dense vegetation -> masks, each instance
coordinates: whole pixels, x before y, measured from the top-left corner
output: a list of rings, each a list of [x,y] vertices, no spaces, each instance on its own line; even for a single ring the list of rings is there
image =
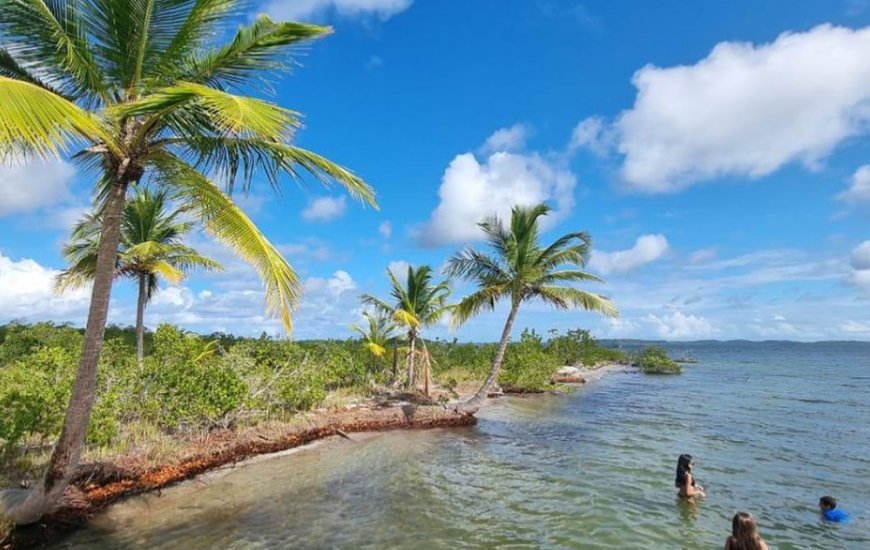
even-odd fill
[[[100,366],[95,410],[87,433],[90,453],[118,453],[147,444],[159,435],[181,437],[219,428],[232,428],[272,420],[283,420],[300,411],[344,403],[343,399],[365,397],[393,381],[391,349],[379,357],[372,355],[364,341],[357,339],[290,342],[267,337],[241,338],[218,334],[199,336],[165,324],[146,336],[146,356],[141,366],[136,359],[136,341],[134,328],[109,327]],[[13,323],[0,327],[0,453],[5,458],[0,485],[15,483],[28,476],[31,459],[37,459],[59,435],[83,339],[82,330],[52,323],[24,324]],[[574,329],[563,335],[551,330],[548,342],[531,330],[508,348],[506,363],[498,382],[505,388],[540,390],[553,387],[549,380],[556,368],[565,364],[590,364],[621,359],[621,352],[604,348],[584,331]],[[432,360],[434,381],[449,395],[463,382],[480,382],[488,372],[497,345],[435,340],[426,343]]]
[[[664,348],[656,346],[650,346],[645,348],[639,353],[634,361],[641,370],[643,372],[647,374],[680,374],[682,370],[680,365],[668,356],[667,352]]]

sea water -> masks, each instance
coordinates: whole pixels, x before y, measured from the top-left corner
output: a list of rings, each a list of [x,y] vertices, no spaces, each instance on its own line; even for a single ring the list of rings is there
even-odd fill
[[[55,545],[59,548],[251,549],[256,548],[444,548],[696,549],[721,548],[730,530],[731,517],[738,510],[751,511],[771,549],[870,550],[870,343],[740,343],[671,344],[672,355],[692,354],[699,362],[687,365],[682,376],[647,376],[636,373],[611,373],[569,395],[498,399],[481,411],[479,424],[472,428],[388,433],[329,442],[291,455],[264,460],[115,505],[86,527]],[[695,456],[695,477],[706,489],[709,498],[691,505],[675,497],[674,470],[681,452]],[[846,525],[820,522],[816,501],[824,494],[834,495],[852,518]]]

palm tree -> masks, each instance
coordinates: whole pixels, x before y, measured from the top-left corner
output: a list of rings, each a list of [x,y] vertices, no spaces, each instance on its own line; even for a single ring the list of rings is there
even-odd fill
[[[222,270],[220,263],[201,255],[194,249],[181,243],[183,237],[195,227],[193,222],[179,220],[185,210],[179,209],[169,210],[165,191],[153,193],[147,189],[137,188],[133,196],[125,205],[123,212],[119,248],[115,271],[117,277],[127,277],[137,281],[138,289],[136,324],[137,358],[141,364],[144,354],[144,309],[159,290],[159,277],[173,284],[179,283],[190,269],[197,268],[208,270]],[[99,212],[86,214],[73,228],[71,242],[64,246],[63,253],[70,266],[56,277],[56,286],[58,292],[80,288],[93,281],[99,246],[99,239],[102,222]]]
[[[351,326],[352,330],[360,335],[363,341],[363,345],[373,357],[374,362],[382,358],[386,355],[388,346],[395,341],[395,333],[396,327],[392,320],[383,313],[373,314],[370,312],[364,312],[363,315],[368,323],[366,329],[355,324]]]
[[[331,33],[330,27],[273,21],[264,15],[238,29],[226,45],[210,45],[239,23],[242,3],[237,0],[0,0],[0,119],[0,161],[56,156],[76,150],[72,157],[96,177],[96,194],[103,217],[82,355],[65,420],[41,486],[9,514],[19,523],[37,519],[64,491],[80,457],[95,395],[95,382],[115,268],[123,212],[129,186],[148,181],[168,191],[171,200],[188,209],[216,239],[224,243],[255,268],[263,281],[267,313],[277,315],[288,331],[291,326],[291,312],[301,292],[296,272],[229,196],[235,187],[247,192],[256,174],[278,191],[286,174],[295,179],[304,171],[325,184],[337,182],[355,197],[374,205],[374,191],[359,177],[321,156],[291,144],[301,116],[297,112],[246,94],[271,92],[270,76],[290,67],[290,55],[297,46]],[[219,176],[226,192],[207,177]]]
[[[390,283],[391,302],[384,301],[366,293],[361,298],[363,302],[390,316],[399,324],[407,328],[408,346],[406,383],[408,388],[415,389],[416,344],[421,329],[437,322],[454,307],[446,302],[450,292],[448,281],[433,283],[431,266],[425,265],[418,268],[408,267],[406,281],[402,284],[391,270],[387,270]]]
[[[446,272],[452,277],[459,277],[476,283],[478,290],[461,300],[453,312],[452,325],[459,326],[482,311],[494,309],[497,303],[504,299],[510,300],[510,309],[489,374],[476,394],[469,400],[457,405],[456,410],[464,414],[473,415],[479,410],[498,378],[517,313],[522,303],[536,299],[556,308],[566,310],[575,308],[596,311],[608,316],[618,316],[617,310],[609,298],[562,284],[589,281],[602,282],[599,278],[583,271],[591,244],[588,234],[580,232],[566,234],[547,247],[542,247],[539,241],[539,219],[551,210],[545,204],[530,207],[516,206],[512,209],[510,226],[506,227],[497,216],[490,217],[479,224],[494,255],[471,248],[467,248],[451,257]]]

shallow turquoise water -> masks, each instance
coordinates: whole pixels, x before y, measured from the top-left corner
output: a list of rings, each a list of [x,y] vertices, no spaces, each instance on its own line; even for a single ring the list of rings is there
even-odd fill
[[[201,548],[470,548],[679,549],[722,548],[734,511],[752,511],[772,549],[870,549],[870,344],[695,344],[672,347],[677,356],[689,349],[701,362],[679,377],[648,377],[634,373],[609,375],[570,396],[501,399],[483,411],[478,427],[464,429],[382,434],[356,442],[334,441],[292,455],[263,461],[119,505],[57,546],[61,548],[159,548],[191,550]],[[696,479],[707,488],[709,498],[692,508],[674,498],[673,473],[677,456],[685,451],[696,456]],[[847,525],[821,524],[814,503],[827,492],[837,496],[853,520]]]

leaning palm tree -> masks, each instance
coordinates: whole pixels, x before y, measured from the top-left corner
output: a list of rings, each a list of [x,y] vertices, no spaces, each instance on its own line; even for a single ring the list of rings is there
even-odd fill
[[[35,520],[64,491],[79,460],[95,396],[95,382],[115,267],[123,211],[129,186],[148,180],[165,189],[176,203],[190,209],[210,233],[255,267],[263,282],[267,312],[278,316],[288,331],[291,325],[291,311],[300,294],[300,283],[294,270],[229,196],[235,187],[247,192],[256,175],[280,191],[283,177],[299,178],[304,171],[326,184],[337,182],[358,198],[374,204],[373,190],[351,172],[314,153],[291,144],[301,116],[297,112],[246,94],[271,92],[270,76],[288,68],[295,47],[332,32],[328,27],[273,21],[264,15],[238,29],[228,44],[213,46],[214,38],[227,35],[240,20],[242,4],[235,0],[0,0],[0,157],[1,161],[57,156],[67,152],[96,179],[95,191],[103,219],[82,353],[65,420],[42,484],[9,513],[18,523]],[[208,178],[219,178],[226,192]]]
[[[480,388],[472,398],[455,406],[458,412],[471,415],[477,412],[496,383],[519,308],[524,301],[539,300],[555,308],[566,310],[575,308],[596,311],[608,316],[617,316],[617,310],[609,298],[564,284],[579,282],[602,282],[599,278],[583,271],[591,244],[590,238],[585,232],[568,233],[545,248],[539,242],[539,219],[551,210],[544,204],[530,207],[515,206],[512,210],[509,228],[496,216],[490,217],[479,224],[494,255],[471,248],[456,253],[448,262],[447,273],[452,277],[459,277],[476,283],[478,290],[461,300],[453,312],[451,323],[457,327],[482,311],[494,309],[497,303],[505,299],[510,302],[510,309],[489,374]]]
[[[408,350],[406,365],[407,370],[406,385],[413,390],[416,386],[415,374],[416,370],[416,344],[421,329],[437,322],[454,307],[446,302],[451,291],[448,282],[433,283],[431,266],[424,265],[418,268],[408,267],[406,281],[403,285],[391,270],[387,270],[391,288],[390,291],[391,301],[385,301],[365,293],[361,298],[363,302],[392,317],[398,324],[407,328]]]
[[[355,324],[351,326],[352,330],[361,336],[363,345],[372,357],[374,363],[386,356],[388,347],[395,341],[395,332],[397,328],[392,319],[381,312],[374,314],[370,312],[364,312],[363,315],[368,323],[365,328]]]
[[[184,236],[192,230],[195,224],[190,221],[181,221],[185,210],[178,208],[169,210],[165,191],[152,192],[147,189],[137,188],[133,196],[125,205],[122,215],[122,224],[115,272],[117,277],[131,278],[137,282],[138,292],[136,322],[136,336],[137,358],[141,364],[144,356],[144,310],[159,290],[159,278],[176,285],[193,269],[218,270],[223,268],[214,260],[200,255],[196,250],[182,242]],[[70,242],[64,246],[63,252],[69,266],[57,276],[55,288],[58,293],[80,288],[94,281],[102,222],[100,212],[86,214],[74,227]]]

